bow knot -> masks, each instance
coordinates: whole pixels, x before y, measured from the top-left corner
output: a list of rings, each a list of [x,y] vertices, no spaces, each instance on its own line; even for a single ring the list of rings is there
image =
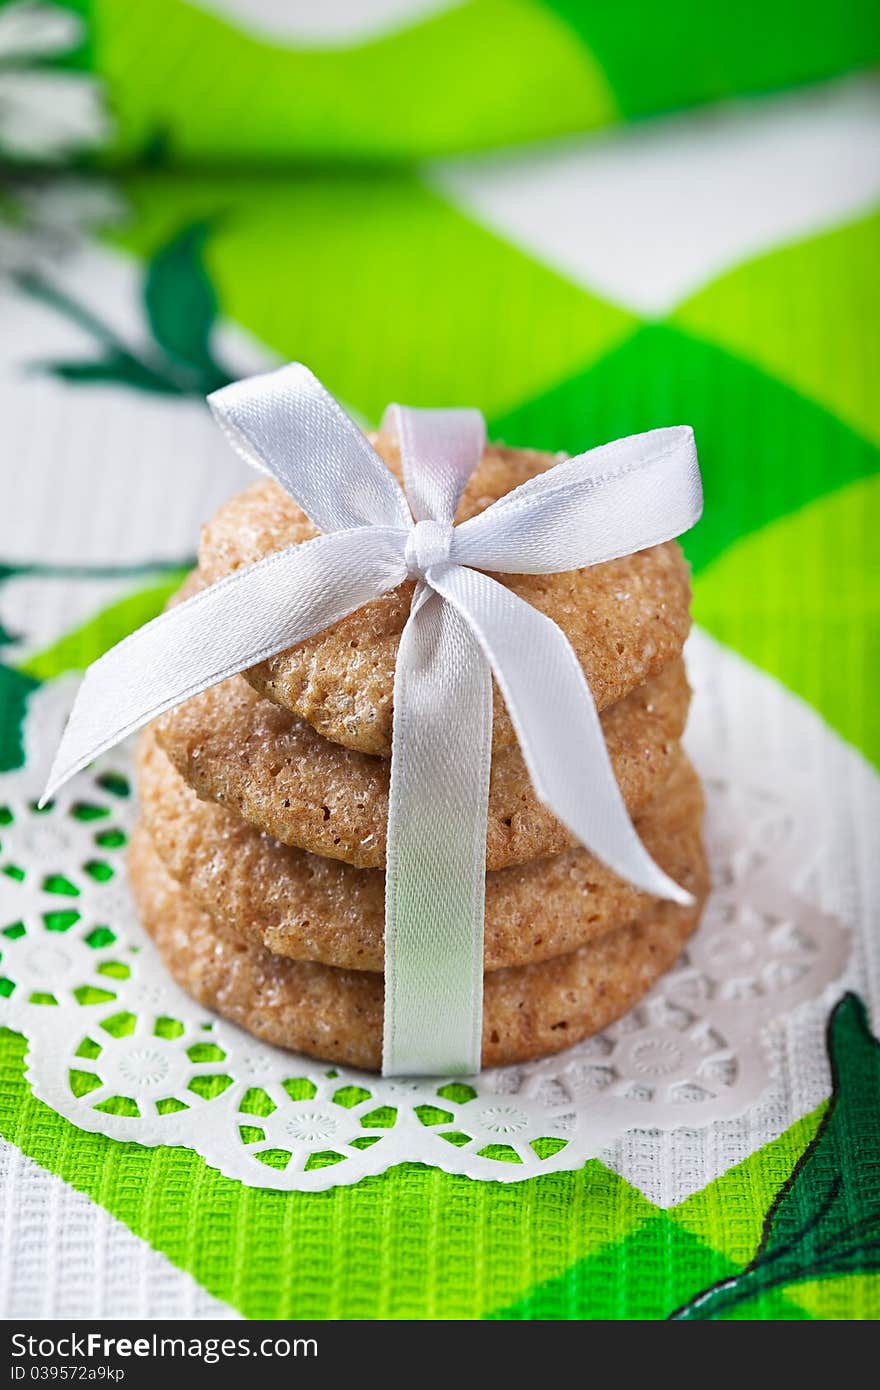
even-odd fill
[[[404,555],[404,561],[410,578],[424,579],[431,566],[449,562],[454,530],[453,525],[430,519],[422,519],[414,525],[407,538]]]
[[[701,487],[692,431],[682,425],[616,441],[541,472],[455,529],[452,522],[464,488],[483,455],[486,428],[479,411],[389,408],[383,427],[398,439],[406,494],[365,437],[308,369],[296,364],[227,387],[209,399],[216,418],[237,452],[285,488],[322,533],[231,574],[127,637],[88,668],[44,795],[127,735],[179,702],[322,631],[412,576],[420,580],[401,639],[396,663],[386,859],[385,1074],[470,1072],[480,1066],[487,807],[492,744],[493,673],[504,700],[536,793],[581,844],[642,890],[680,902],[691,900],[649,857],[629,819],[612,770],[593,698],[574,651],[558,626],[486,572],[547,574],[594,565],[659,544],[689,529],[701,514]]]

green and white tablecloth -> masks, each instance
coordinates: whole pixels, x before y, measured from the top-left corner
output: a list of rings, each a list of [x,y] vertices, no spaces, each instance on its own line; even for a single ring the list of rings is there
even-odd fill
[[[0,1024],[0,1311],[5,1316],[428,1318],[867,1318],[880,1314],[880,1047],[878,824],[878,569],[880,118],[876,14],[868,3],[526,0],[201,0],[79,0],[51,5],[0,4]],[[49,1105],[51,1057],[38,1060],[54,1009],[106,1010],[126,989],[120,950],[126,782],[106,768],[69,803],[77,838],[31,806],[76,671],[160,608],[193,555],[198,524],[244,477],[204,411],[203,394],[225,380],[292,357],[305,361],[361,419],[375,421],[387,401],[482,407],[493,435],[513,444],[577,451],[617,436],[680,421],[694,425],[704,474],[707,514],[685,545],[695,573],[695,733],[708,771],[734,788],[751,759],[742,835],[774,796],[802,836],[773,889],[812,944],[852,940],[807,987],[780,975],[778,1015],[763,1008],[759,1062],[733,1047],[719,1089],[758,1077],[746,1101],[713,1111],[696,1092],[663,1100],[660,1038],[626,1104],[646,1103],[643,1121],[589,1135],[592,1111],[582,1095],[581,1156],[567,1168],[565,1127],[518,1150],[513,1113],[531,1113],[520,1078],[509,1079],[508,1130],[476,1153],[476,1094],[450,1085],[412,1113],[435,1143],[355,1181],[326,1175],[342,1158],[314,1141],[302,1182],[234,1176],[185,1143],[133,1143],[137,1120],[117,1094],[85,1120],[95,1040],[61,1078],[69,1099]],[[378,1155],[397,1111],[363,1082],[327,1080],[316,1101],[355,1117]],[[98,973],[64,1004],[52,982],[73,943],[93,951]],[[735,843],[728,860],[746,884],[761,846]],[[736,956],[717,976],[757,981],[760,968]],[[737,925],[742,941],[762,940],[746,902]],[[251,1103],[241,1144],[268,1112]],[[205,1072],[214,1042],[186,1053]],[[206,1116],[219,1088],[193,1088]],[[174,1043],[174,1019],[154,1035]]]

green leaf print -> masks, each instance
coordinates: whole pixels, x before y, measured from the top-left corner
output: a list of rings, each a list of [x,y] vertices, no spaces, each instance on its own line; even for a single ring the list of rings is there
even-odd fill
[[[204,264],[203,253],[211,225],[202,219],[184,227],[154,254],[148,265],[144,287],[144,302],[152,334],[159,347],[172,359],[210,378],[217,377],[219,385],[227,379],[212,357],[210,341],[218,310],[217,293]]]
[[[75,362],[52,362],[49,369],[54,376],[71,383],[92,384],[115,383],[147,391],[168,394],[176,390],[167,379],[144,362],[127,353],[119,352],[98,360]]]
[[[0,773],[21,766],[24,759],[23,728],[28,695],[39,686],[39,681],[0,663]]]
[[[847,994],[834,1009],[829,1023],[828,1042],[834,1089],[823,1123],[769,1209],[757,1254],[743,1271],[708,1288],[670,1315],[673,1320],[712,1320],[760,1293],[792,1283],[839,1275],[880,1271],[880,1043],[871,1035],[865,1005],[854,994]]]
[[[87,305],[44,276],[32,273],[16,276],[17,287],[86,331],[101,352],[96,358],[79,361],[48,361],[37,364],[39,368],[73,385],[114,384],[146,392],[202,398],[233,379],[211,354],[211,338],[218,311],[218,297],[203,260],[203,250],[211,223],[201,219],[178,230],[170,240],[158,248],[148,265],[141,293],[153,349],[140,352],[121,339],[118,333]]]

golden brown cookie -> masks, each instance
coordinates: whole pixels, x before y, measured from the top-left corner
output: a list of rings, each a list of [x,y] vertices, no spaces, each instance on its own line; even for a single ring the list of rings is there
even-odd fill
[[[143,825],[138,827],[132,839],[129,857],[130,880],[142,920],[175,980],[201,1003],[268,1042],[335,1062],[367,1069],[380,1068],[384,983],[379,975],[282,959],[220,927],[209,914],[202,912],[166,872]],[[674,962],[698,920],[706,889],[706,872],[702,851],[689,869],[700,898],[696,906],[687,909],[666,902],[654,905],[637,921],[608,934],[570,954],[545,963],[495,971],[485,977],[482,1065],[487,1067],[551,1054],[599,1031],[629,1010]]]
[[[171,765],[149,732],[144,732],[138,751],[138,780],[142,817],[169,875],[184,885],[196,904],[237,934],[280,956],[356,970],[383,971],[384,877],[381,871],[358,869],[281,844],[220,805],[200,801]],[[640,915],[652,900],[614,874],[582,848],[487,875],[484,963],[487,970],[531,963],[567,953]],[[670,776],[636,823],[649,852],[683,887],[691,866],[697,862],[703,803],[699,780],[682,753],[677,754]]]
[[[601,711],[654,676],[680,652],[689,628],[689,570],[676,541],[623,558],[585,569],[549,575],[496,575],[514,592],[558,623],[571,641]],[[367,753],[388,757],[391,743],[393,674],[399,638],[409,611],[413,587],[409,581],[310,639],[252,668],[246,676],[260,693],[306,719],[327,739]],[[273,481],[259,481],[227,502],[203,529],[198,566],[203,580],[212,582],[277,550],[313,537],[317,531],[286,492]],[[558,456],[491,445],[467,486],[456,516],[459,522],[469,518],[529,478],[555,465]],[[494,748],[514,746],[515,737],[503,700],[495,687]],[[373,441],[391,469],[400,476],[399,458],[395,442],[381,436]]]
[[[196,696],[166,713],[154,725],[159,743],[175,767],[200,797],[222,803],[280,841],[363,868],[384,868],[390,761],[341,747],[319,736],[307,722],[258,695],[244,679],[235,677]],[[637,814],[666,776],[686,719],[690,691],[680,659],[649,683],[603,713],[602,725],[621,792],[631,813]],[[500,869],[561,851],[576,841],[537,798],[518,748],[499,750],[493,759],[487,833],[487,869]]]

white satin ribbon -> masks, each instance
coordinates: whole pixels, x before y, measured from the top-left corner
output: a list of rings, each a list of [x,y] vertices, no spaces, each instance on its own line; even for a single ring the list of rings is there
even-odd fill
[[[651,431],[592,450],[533,478],[459,527],[452,523],[464,486],[483,454],[485,425],[478,411],[389,408],[383,425],[399,438],[406,493],[362,434],[307,368],[296,364],[223,388],[208,399],[216,419],[239,454],[282,484],[324,534],[239,570],[136,631],[92,665],[85,676],[52,769],[44,800],[93,759],[157,715],[219,681],[306,639],[412,576],[418,581],[396,664],[386,873],[384,1073],[389,1074],[468,1074],[480,1069],[486,828],[492,725],[492,672],[501,688],[537,794],[581,842],[616,872],[649,893],[687,904],[691,898],[652,861],[629,820],[609,761],[596,708],[576,655],[558,626],[482,571],[541,573],[586,567],[663,542],[692,527],[702,511],[701,485],[692,430],[683,426]]]

